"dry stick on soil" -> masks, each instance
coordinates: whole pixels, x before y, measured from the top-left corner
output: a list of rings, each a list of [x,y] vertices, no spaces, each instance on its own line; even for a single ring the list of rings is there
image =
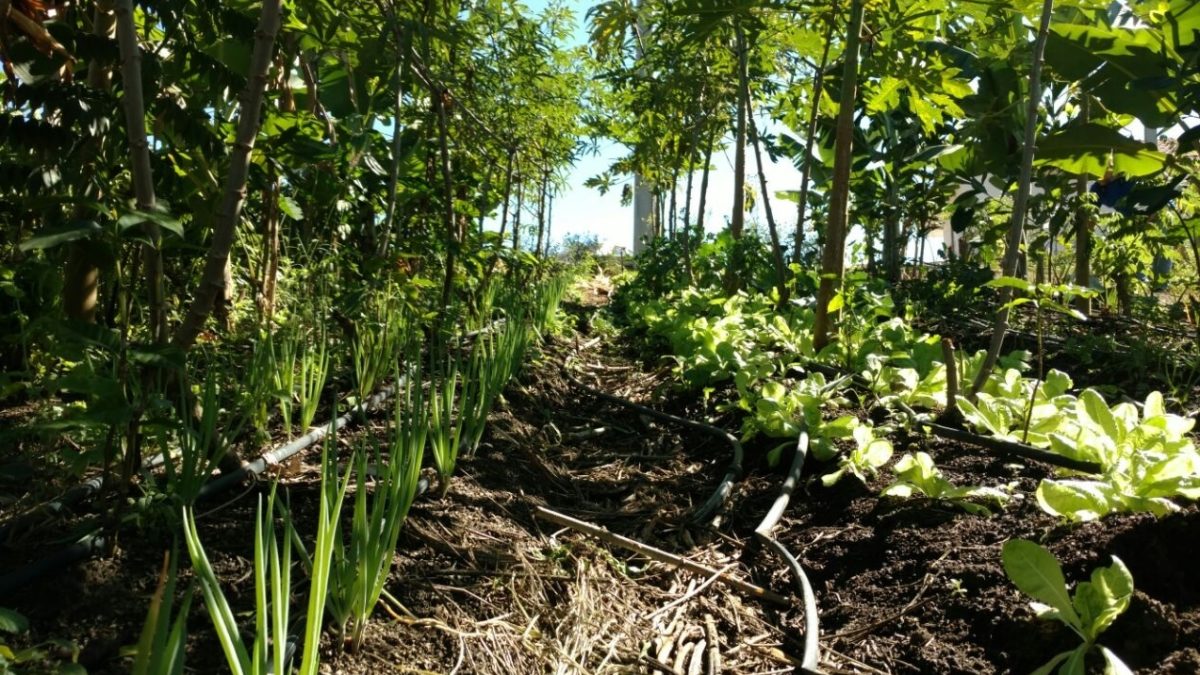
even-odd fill
[[[697,596],[737,565],[736,561],[727,565],[704,581],[704,582],[684,595],[652,612],[644,617],[646,619],[651,619],[689,601]]]
[[[732,491],[733,485],[742,476],[743,449],[739,440],[728,432],[711,425],[661,412],[604,392],[581,382],[569,371],[569,362],[563,369],[565,377],[574,385],[598,397],[655,418],[677,424],[723,438],[729,443],[733,451],[733,457],[724,476],[713,493],[691,516],[692,522],[699,523],[707,520],[719,510]]]
[[[723,575],[722,572],[626,537],[612,533],[602,528],[537,505],[535,515],[554,523],[595,537],[607,543],[627,549],[659,562],[707,576],[715,576],[728,586],[755,598],[782,605],[790,604],[786,598],[770,590]]]
[[[704,618],[705,622],[705,629],[708,653],[708,666],[706,671],[706,675],[720,675],[721,671],[721,657],[719,637],[716,626],[715,620],[711,613],[706,613]]]

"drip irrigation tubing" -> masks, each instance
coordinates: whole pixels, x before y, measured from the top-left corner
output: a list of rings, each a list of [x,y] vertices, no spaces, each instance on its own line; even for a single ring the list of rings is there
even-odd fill
[[[742,477],[744,453],[742,445],[735,435],[715,426],[652,409],[617,396],[607,393],[583,383],[569,370],[569,361],[563,368],[564,375],[571,384],[599,398],[657,419],[707,433],[725,440],[732,448],[733,456],[724,476],[711,496],[692,513],[690,520],[695,523],[703,523],[709,520],[723,505],[731,493],[734,483]]]
[[[766,515],[754,532],[755,540],[775,553],[784,560],[794,576],[803,605],[805,625],[804,648],[800,669],[804,673],[814,675],[820,674],[819,617],[814,590],[801,563],[783,544],[774,538],[772,534],[784,514],[799,483],[808,451],[809,437],[807,430],[802,425],[789,470],[776,499]]]
[[[406,379],[402,375],[394,384],[384,386],[367,400],[357,404],[344,414],[319,427],[315,427],[303,436],[263,453],[254,461],[244,464],[236,470],[222,474],[206,483],[198,493],[197,501],[203,501],[221,493],[248,477],[258,477],[269,467],[280,463],[322,440],[332,432],[341,429],[386,401]],[[85,535],[73,543],[47,556],[0,577],[0,598],[8,595],[27,584],[78,562],[92,558],[104,551],[108,540],[101,529]],[[465,334],[462,338],[467,339],[497,328],[505,319],[500,319],[485,327]],[[423,478],[418,485],[418,495],[428,491],[429,481]]]

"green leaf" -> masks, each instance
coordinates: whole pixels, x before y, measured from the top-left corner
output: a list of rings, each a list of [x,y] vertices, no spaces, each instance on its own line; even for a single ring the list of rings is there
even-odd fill
[[[1053,555],[1043,547],[1031,541],[1020,539],[1011,539],[1004,544],[1002,551],[1002,561],[1006,574],[1021,591],[1056,610],[1058,618],[1078,630],[1082,628],[1080,620],[1073,606],[1060,565]]]
[[[1081,618],[1085,634],[1089,641],[1094,641],[1128,608],[1134,592],[1134,584],[1132,576],[1127,568],[1119,558],[1113,555],[1113,564],[1108,567],[1101,567],[1093,570],[1090,581],[1078,583],[1073,599],[1073,603]]]
[[[135,210],[120,217],[118,221],[118,227],[123,232],[131,228],[136,227],[148,222],[153,224],[180,237],[184,235],[183,225],[179,221],[164,211],[149,211]]]
[[[993,288],[1012,288],[1027,293],[1032,289],[1032,284],[1026,280],[1014,277],[1002,276],[987,282],[985,286]]]
[[[1113,172],[1131,177],[1147,176],[1161,171],[1165,167],[1166,155],[1158,151],[1150,144],[1138,142],[1124,135],[1118,130],[1096,123],[1089,123],[1070,127],[1038,142],[1036,165],[1050,165],[1072,174],[1085,174],[1098,177],[1105,175],[1111,155]]]
[[[830,300],[827,309],[828,313],[832,314],[837,312],[844,307],[845,300],[844,295],[839,292]]]
[[[1074,521],[1088,521],[1097,520],[1112,510],[1110,495],[1111,487],[1098,481],[1072,480],[1057,480],[1045,479],[1040,482],[1036,492],[1036,498],[1043,511],[1055,516]]]
[[[1055,669],[1077,650],[1062,652],[1056,655],[1050,660],[1034,671],[1031,675],[1051,675]]]
[[[28,620],[21,614],[13,610],[0,607],[0,631],[6,632],[12,634],[20,634],[26,632],[29,628]]]
[[[46,249],[70,242],[88,238],[102,231],[102,228],[98,222],[91,220],[72,221],[68,224],[43,229],[32,237],[20,243],[19,248],[23,252]]]
[[[1114,653],[1105,647],[1100,646],[1099,649],[1105,661],[1105,666],[1104,675],[1134,675],[1134,671],[1130,668]]]
[[[1081,421],[1089,422],[1095,431],[1099,431],[1108,436],[1115,443],[1121,442],[1124,438],[1124,429],[1119,426],[1109,407],[1100,394],[1093,389],[1089,388],[1081,392],[1077,405],[1077,409]]]

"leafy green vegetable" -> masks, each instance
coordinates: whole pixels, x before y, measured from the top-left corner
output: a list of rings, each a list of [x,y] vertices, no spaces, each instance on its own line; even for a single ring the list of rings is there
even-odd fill
[[[1098,648],[1107,664],[1107,673],[1133,673],[1113,652],[1096,644],[1097,639],[1128,607],[1134,592],[1133,576],[1118,557],[1112,555],[1113,565],[1093,570],[1090,580],[1078,583],[1073,594],[1069,591],[1059,563],[1049,551],[1034,542],[1014,538],[1003,545],[1002,561],[1006,574],[1020,590],[1035,600],[1030,604],[1040,619],[1061,621],[1080,637],[1082,643],[1074,649],[1056,655],[1034,673],[1049,675],[1057,670],[1058,675],[1085,675],[1085,658],[1093,648]]]
[[[883,490],[883,495],[907,498],[920,495],[936,500],[950,503],[970,513],[985,515],[991,515],[991,510],[985,505],[972,500],[989,502],[997,506],[1002,506],[1009,500],[1009,494],[1004,490],[987,487],[956,486],[945,478],[935,464],[931,456],[924,452],[904,455],[894,466],[898,480]]]

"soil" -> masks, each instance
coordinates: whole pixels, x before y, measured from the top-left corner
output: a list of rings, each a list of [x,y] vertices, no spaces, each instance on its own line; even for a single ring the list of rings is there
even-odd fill
[[[695,420],[706,416],[696,395],[674,390],[668,371],[640,360],[615,335],[573,335],[549,340],[510,385],[476,454],[464,458],[445,497],[420,497],[409,515],[387,587],[395,599],[381,604],[357,654],[325,639],[322,672],[513,673],[719,672],[732,673],[792,673],[802,656],[804,619],[792,577],[776,556],[753,545],[752,533],[776,496],[783,476],[764,462],[769,443],[747,446],[747,477],[737,484],[721,515],[712,525],[690,526],[687,515],[710,495],[729,463],[729,446],[709,435],[647,418],[573,387],[560,370],[570,360],[599,389]],[[1194,504],[1162,519],[1136,514],[1068,528],[1040,511],[1030,496],[1047,469],[931,438],[896,437],[896,456],[919,448],[932,454],[948,479],[963,485],[1016,485],[1014,501],[991,517],[968,514],[947,503],[879,498],[885,476],[863,484],[850,477],[827,489],[816,479],[831,468],[813,464],[775,536],[802,562],[816,591],[821,627],[822,670],[829,673],[1028,673],[1078,640],[1058,623],[1040,621],[1001,571],[1000,544],[1014,536],[1042,542],[1060,558],[1069,581],[1081,580],[1116,554],[1131,570],[1138,590],[1130,608],[1100,639],[1138,673],[1200,673],[1200,512]],[[120,648],[135,643],[174,524],[165,520],[125,534],[113,555],[80,564],[0,601],[28,616],[32,626],[19,645],[66,638],[81,647],[80,661],[93,673],[127,673],[130,661]],[[199,519],[201,536],[242,625],[252,624],[253,592],[251,545],[258,484],[229,494],[227,503],[209,505]],[[753,599],[705,577],[675,569],[534,517],[538,505],[550,508],[786,595],[793,601],[783,608]],[[313,454],[282,481],[303,535],[310,537],[319,467]],[[199,598],[189,618],[189,670],[208,673],[226,669]],[[63,530],[49,526],[0,552],[0,574],[52,548]],[[343,446],[386,435],[383,419],[339,439]],[[737,420],[719,416],[713,422],[737,433]]]

